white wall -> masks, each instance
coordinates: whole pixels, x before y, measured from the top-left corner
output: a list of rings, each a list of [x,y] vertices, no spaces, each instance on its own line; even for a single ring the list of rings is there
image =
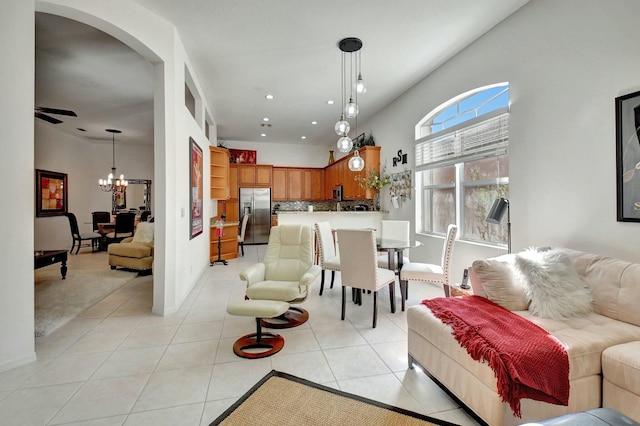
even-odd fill
[[[106,193],[99,189],[97,183],[98,179],[103,178],[110,172],[112,163],[112,141],[97,142],[73,136],[58,130],[53,126],[35,119],[35,168],[63,173],[67,173],[68,193],[68,211],[76,215],[81,232],[91,232],[92,211],[111,211],[111,193]],[[119,145],[116,141],[116,159],[117,173],[123,173],[128,179],[153,179],[153,145]],[[59,249],[70,248],[72,243],[68,219],[62,215],[53,217],[35,218],[34,223],[35,234],[34,246],[36,250]]]
[[[334,155],[336,160],[340,158],[340,154],[335,147],[335,141],[332,145],[322,146],[306,144],[303,141],[298,144],[282,143],[271,143],[265,144],[257,142],[237,141],[225,140],[225,147],[232,149],[257,150],[257,163],[262,164],[268,164],[276,166],[297,167],[306,167],[323,168],[328,164],[330,148],[334,150]]]
[[[0,256],[3,277],[0,290],[0,371],[34,360],[33,281],[34,220],[34,121],[33,116],[34,82],[34,10],[61,15],[96,27],[123,41],[154,64],[154,170],[156,230],[156,243],[154,273],[154,313],[165,314],[176,311],[199,277],[208,267],[208,231],[193,240],[188,240],[188,216],[180,217],[181,210],[189,211],[188,199],[189,175],[187,171],[189,136],[194,137],[206,152],[206,141],[201,126],[184,125],[184,70],[187,63],[186,54],[174,26],[129,0],[106,2],[99,0],[38,0],[34,2],[4,1],[0,18],[0,45],[5,63],[0,69],[0,79],[3,93],[0,112],[3,128],[3,137],[0,143],[0,167],[3,179],[17,182],[7,192],[11,207],[2,209],[1,218],[6,224]],[[205,155],[205,179],[208,179],[208,156]],[[206,100],[202,100],[202,108],[209,109]],[[192,72],[196,87],[200,84]],[[210,212],[205,211],[206,222]]]
[[[399,148],[409,154],[409,170],[414,167],[414,126],[430,111],[453,96],[487,84],[506,81],[510,82],[511,102],[510,131],[510,195],[514,251],[534,245],[563,246],[639,262],[640,224],[616,222],[615,137],[614,97],[640,90],[640,51],[637,47],[640,31],[636,21],[640,13],[640,2],[632,0],[609,1],[601,0],[536,0],[529,3],[403,95],[362,127],[372,130],[378,144],[383,146],[381,161],[391,166],[391,158]],[[500,254],[497,250],[458,241],[454,254],[454,277],[461,277],[461,271],[475,259]],[[411,259],[438,259],[442,248],[442,239],[421,237],[425,245],[411,253]],[[391,211],[395,217],[413,220],[415,196],[402,210]],[[401,167],[389,167],[390,172],[401,171]],[[388,208],[388,196],[382,200]]]
[[[0,179],[13,184],[5,186],[3,207],[0,211],[0,218],[4,224],[0,249],[0,371],[35,360],[34,338],[33,243],[34,182],[33,157],[34,148],[33,144],[34,54],[34,3],[17,0],[3,1],[0,17],[0,51],[3,57],[3,63],[0,67],[0,125],[2,132],[0,143]]]

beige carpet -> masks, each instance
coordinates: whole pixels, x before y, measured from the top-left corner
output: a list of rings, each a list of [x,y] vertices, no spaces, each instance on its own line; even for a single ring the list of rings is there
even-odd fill
[[[133,272],[110,269],[107,263],[106,255],[81,253],[77,255],[69,255],[68,268],[66,279],[61,279],[59,263],[35,271],[35,286],[34,290],[35,308],[35,337],[41,337],[49,334],[130,281],[137,277],[137,273]],[[94,256],[87,260],[82,256]]]
[[[314,383],[301,378],[273,370],[268,374],[231,407],[209,425],[267,426],[322,425],[359,426],[368,425],[401,426],[454,425],[450,423],[405,410]]]

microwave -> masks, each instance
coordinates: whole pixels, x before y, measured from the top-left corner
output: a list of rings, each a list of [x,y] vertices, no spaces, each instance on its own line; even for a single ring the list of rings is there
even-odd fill
[[[332,199],[335,201],[343,201],[343,187],[342,185],[338,185],[334,187],[332,193]]]

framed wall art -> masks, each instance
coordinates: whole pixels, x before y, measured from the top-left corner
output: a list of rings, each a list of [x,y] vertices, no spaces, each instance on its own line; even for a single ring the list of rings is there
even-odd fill
[[[36,217],[61,216],[68,212],[68,198],[67,175],[68,174],[36,169],[36,192],[35,196],[36,212]]]
[[[616,169],[617,191],[617,221],[628,222],[640,222],[640,91],[615,98],[616,130]]]
[[[190,240],[203,233],[203,151],[194,140],[190,137],[190,188],[189,192],[190,198]]]
[[[230,155],[230,163],[237,164],[256,164],[257,158],[257,152],[254,150],[229,149]]]

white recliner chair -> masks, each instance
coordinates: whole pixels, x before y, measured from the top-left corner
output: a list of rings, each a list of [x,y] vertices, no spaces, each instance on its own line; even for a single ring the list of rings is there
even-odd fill
[[[309,296],[309,289],[316,280],[321,270],[320,265],[313,265],[313,233],[312,228],[308,226],[291,224],[272,227],[263,262],[252,265],[240,274],[240,278],[247,282],[246,297],[251,300],[267,300],[287,302],[291,304],[300,304]],[[288,328],[297,326],[307,321],[309,315],[307,311],[299,307],[290,307],[288,311],[275,318],[262,320],[262,326],[270,328]]]

